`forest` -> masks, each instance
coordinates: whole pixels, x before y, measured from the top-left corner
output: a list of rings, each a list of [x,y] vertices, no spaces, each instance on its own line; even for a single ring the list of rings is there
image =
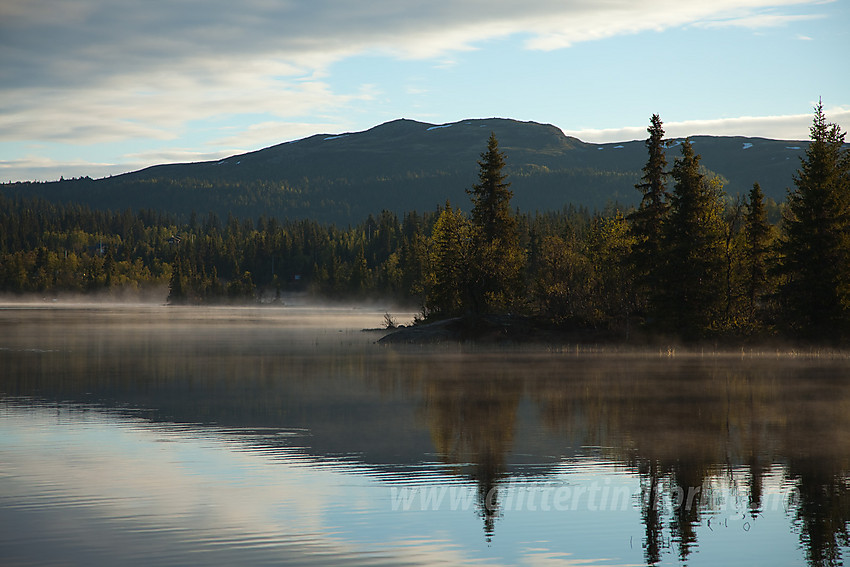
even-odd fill
[[[125,294],[159,289],[170,304],[278,303],[295,291],[338,300],[389,298],[419,306],[422,321],[466,315],[512,314],[560,329],[592,329],[617,339],[657,336],[685,339],[787,337],[806,340],[839,341],[850,333],[850,156],[839,126],[827,122],[820,104],[815,110],[809,145],[784,203],[772,210],[757,181],[747,196],[727,196],[720,179],[707,174],[689,141],[678,144],[681,155],[668,164],[662,121],[654,114],[648,127],[647,160],[637,185],[641,203],[635,208],[612,204],[596,212],[566,204],[561,211],[531,213],[513,209],[505,156],[492,134],[479,162],[478,182],[468,189],[469,213],[449,201],[434,211],[397,214],[387,211],[346,227],[309,220],[254,219],[198,213],[183,217],[155,210],[96,211],[86,206],[0,195],[0,292],[49,296],[65,292]]]

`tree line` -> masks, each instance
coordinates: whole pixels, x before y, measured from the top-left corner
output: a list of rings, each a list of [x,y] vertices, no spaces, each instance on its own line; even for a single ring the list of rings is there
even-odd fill
[[[187,219],[153,211],[103,212],[72,204],[60,205],[38,200],[0,198],[0,291],[19,293],[87,292],[168,287],[168,302],[200,304],[277,300],[291,292],[307,292],[334,298],[388,297],[420,304],[422,319],[501,313],[529,316],[553,327],[600,330],[622,339],[649,333],[690,339],[779,335],[820,339],[842,338],[850,331],[850,158],[839,126],[827,122],[819,103],[811,129],[811,141],[777,223],[768,222],[768,205],[757,182],[745,198],[725,195],[720,179],[708,176],[689,142],[668,142],[659,115],[652,116],[646,142],[648,158],[636,187],[642,198],[636,209],[612,205],[597,213],[570,206],[555,212],[522,213],[511,208],[512,191],[504,170],[507,159],[493,134],[479,162],[478,182],[469,189],[470,213],[449,202],[432,212],[397,215],[387,210],[354,226],[341,227],[308,220],[291,221],[191,215]],[[667,157],[677,144],[680,154],[669,165]]]
[[[840,339],[850,330],[850,181],[850,154],[844,144],[844,134],[837,125],[828,123],[819,102],[810,132],[811,141],[793,181],[778,227],[767,223],[764,195],[756,182],[745,200],[728,200],[716,179],[707,179],[700,173],[699,158],[686,140],[681,146],[681,153],[668,172],[664,155],[659,149],[664,144],[662,123],[657,115],[652,117],[647,144],[649,155],[638,189],[644,193],[639,207],[630,216],[630,232],[635,241],[631,251],[637,312],[644,314],[646,325],[692,338],[715,334],[749,334],[769,331],[809,338]],[[668,193],[666,178],[672,178],[672,190]]]

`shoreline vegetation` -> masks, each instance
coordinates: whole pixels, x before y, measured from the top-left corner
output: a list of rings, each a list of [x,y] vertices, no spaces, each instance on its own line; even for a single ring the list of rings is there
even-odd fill
[[[630,337],[619,336],[608,331],[577,327],[569,329],[526,316],[506,315],[462,316],[388,329],[382,328],[362,329],[366,332],[384,333],[375,343],[392,348],[451,346],[479,348],[485,350],[525,350],[590,356],[594,355],[607,356],[613,355],[681,358],[710,356],[714,357],[755,358],[850,359],[850,347],[811,340],[795,339],[787,337],[720,337],[698,340],[685,340],[677,336],[665,336],[640,332]]]
[[[838,125],[826,123],[821,103],[815,108],[811,139],[777,223],[769,223],[768,204],[757,181],[747,196],[726,196],[721,179],[708,177],[689,141],[677,144],[682,153],[668,165],[669,147],[659,115],[652,115],[646,142],[648,158],[636,190],[642,195],[639,207],[610,206],[594,213],[566,204],[561,211],[525,213],[511,209],[512,192],[504,168],[508,160],[492,133],[479,162],[478,182],[469,189],[469,213],[449,202],[432,212],[397,215],[388,211],[346,228],[305,220],[219,218],[213,214],[181,218],[159,211],[95,211],[79,204],[0,198],[0,294],[55,296],[67,294],[125,297],[166,294],[169,305],[282,305],[290,294],[350,302],[379,300],[420,306],[415,322],[380,339],[382,344],[442,342],[604,344],[627,348],[662,344],[740,346],[763,344],[840,347],[850,335],[850,154]],[[388,316],[386,327],[396,327]]]
[[[377,336],[371,343],[390,348],[436,348],[436,352],[458,348],[463,352],[502,352],[574,354],[580,356],[613,356],[665,358],[713,357],[718,358],[850,359],[850,347],[778,337],[751,337],[743,339],[717,338],[698,341],[683,341],[680,337],[641,333],[625,338],[608,332],[578,327],[570,329],[527,316],[507,314],[501,315],[463,316],[418,323],[399,323],[410,316],[416,317],[412,310],[401,308],[390,313],[379,304],[353,304],[342,301],[315,303],[312,297],[305,295],[289,298],[283,302],[199,305],[176,305],[146,297],[120,298],[84,294],[53,297],[33,296],[0,296],[0,312],[31,310],[79,311],[91,315],[100,312],[111,312],[105,322],[120,324],[123,310],[143,310],[148,316],[160,309],[180,309],[194,321],[198,309],[211,313],[249,310],[253,317],[265,313],[274,319],[275,312],[295,314],[314,313],[327,319],[329,328],[339,327],[335,315],[372,315],[375,321],[384,320],[381,326],[349,328],[345,330]],[[387,326],[388,317],[394,326]]]

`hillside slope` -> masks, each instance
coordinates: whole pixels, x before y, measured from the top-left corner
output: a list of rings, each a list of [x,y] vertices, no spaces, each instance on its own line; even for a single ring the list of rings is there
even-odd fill
[[[43,197],[49,200],[83,203],[101,209],[147,208],[181,214],[192,212],[255,217],[263,214],[287,218],[307,218],[342,223],[354,222],[385,209],[396,211],[431,210],[448,199],[465,209],[469,201],[465,191],[476,181],[477,161],[492,130],[506,155],[515,206],[527,211],[560,209],[569,203],[598,209],[610,202],[636,204],[640,195],[634,188],[647,155],[643,140],[608,144],[591,144],[566,136],[553,125],[492,118],[437,125],[401,119],[380,125],[363,132],[317,135],[213,162],[161,165],[113,177],[96,180],[80,179],[49,183],[20,183],[1,186],[4,193]],[[756,138],[696,136],[691,139],[704,167],[726,179],[726,191],[733,194],[746,192],[758,180],[767,196],[783,201],[807,142],[789,142]],[[678,153],[676,140],[667,152],[670,163]]]

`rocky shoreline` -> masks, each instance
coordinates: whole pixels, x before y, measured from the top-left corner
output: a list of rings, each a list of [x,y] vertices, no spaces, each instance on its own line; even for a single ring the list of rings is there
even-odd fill
[[[476,342],[486,344],[517,343],[584,343],[611,340],[611,335],[592,329],[572,329],[556,328],[529,317],[514,315],[490,315],[474,316],[470,315],[401,327],[392,331],[376,342],[386,345],[409,344],[424,344]]]

